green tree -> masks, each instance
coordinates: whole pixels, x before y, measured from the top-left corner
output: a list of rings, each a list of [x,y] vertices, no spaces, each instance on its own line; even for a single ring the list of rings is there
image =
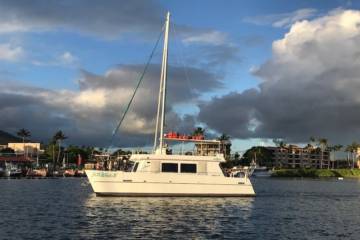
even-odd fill
[[[61,145],[63,140],[67,139],[67,138],[61,130],[57,131],[53,137],[53,142],[58,145],[58,148],[57,161],[54,165],[54,171],[55,169],[55,165],[59,163],[60,156],[61,152]]]
[[[5,154],[13,154],[16,152],[11,148],[7,147],[2,149],[1,148],[0,153]]]
[[[129,151],[121,150],[123,149],[119,149],[117,150],[111,154],[112,156],[125,155],[131,155],[131,151],[127,150]]]
[[[70,146],[66,148],[66,151],[69,163],[77,163],[77,160],[79,156],[80,155],[82,159],[88,160],[92,153],[92,148],[88,147],[81,147],[70,145]]]
[[[251,147],[253,148],[247,150],[244,154],[241,160],[241,163],[244,165],[250,165],[251,161],[255,160],[256,157],[256,164],[260,165],[258,166],[263,166],[272,167],[274,166],[273,157],[273,155],[271,151],[265,147],[259,146],[255,146],[257,147]]]

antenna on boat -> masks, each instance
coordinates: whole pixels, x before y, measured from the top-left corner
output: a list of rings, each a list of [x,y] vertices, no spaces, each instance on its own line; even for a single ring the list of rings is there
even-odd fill
[[[169,33],[170,17],[170,12],[167,12],[165,24],[164,43],[162,60],[162,64],[160,80],[160,84],[158,100],[157,116],[156,121],[155,135],[154,142],[154,151],[156,151],[157,144],[158,134],[160,134],[160,138],[159,143],[160,154],[164,153],[163,152],[163,141],[164,131],[165,115],[166,91],[167,69],[168,47],[168,37]],[[158,133],[159,129],[160,126],[160,133]]]

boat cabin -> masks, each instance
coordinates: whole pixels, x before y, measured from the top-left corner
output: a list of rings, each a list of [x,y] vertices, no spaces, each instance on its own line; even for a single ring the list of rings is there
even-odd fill
[[[134,162],[132,172],[161,173],[173,173],[194,174],[203,175],[220,176],[224,175],[220,166],[220,163],[225,161],[224,157],[220,154],[213,156],[205,156],[171,155],[144,154],[135,154],[131,156],[130,160]]]

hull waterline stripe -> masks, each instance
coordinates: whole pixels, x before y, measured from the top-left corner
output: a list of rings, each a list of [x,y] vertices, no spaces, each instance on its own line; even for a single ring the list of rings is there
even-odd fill
[[[196,194],[182,193],[114,193],[110,192],[102,193],[96,192],[96,196],[105,197],[120,197],[118,196],[127,197],[256,197],[255,193],[253,194],[205,194],[200,194],[194,193]]]

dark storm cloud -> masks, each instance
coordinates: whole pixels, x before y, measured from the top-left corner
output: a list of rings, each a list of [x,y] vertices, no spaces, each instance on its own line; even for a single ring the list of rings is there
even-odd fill
[[[121,116],[133,92],[143,66],[139,65],[122,65],[107,71],[104,75],[96,75],[86,71],[82,72],[82,77],[79,81],[79,91],[60,90],[52,91],[44,89],[25,86],[13,83],[1,84],[5,87],[0,89],[0,110],[2,114],[0,121],[0,129],[14,133],[20,128],[28,128],[35,139],[46,141],[60,128],[69,136],[68,143],[87,145],[107,146],[110,142],[112,132]],[[115,145],[126,147],[133,146],[151,145],[154,129],[159,83],[159,65],[152,65],[145,77],[116,139]],[[188,69],[188,74],[191,78],[188,82],[185,78],[185,74],[183,68],[169,66],[167,113],[166,129],[182,132],[189,132],[194,128],[196,120],[193,116],[187,115],[181,117],[172,109],[176,104],[196,101],[201,94],[222,86],[221,82],[214,74],[195,68]]]
[[[60,1],[54,0],[34,0],[30,1],[22,0],[13,1],[9,0],[2,0],[0,3],[0,17],[1,25],[6,26],[0,32],[5,31],[58,30],[71,30],[100,35],[104,35],[108,37],[116,36],[124,32],[151,31],[159,31],[162,22],[162,18],[164,10],[155,1],[139,0],[121,0],[123,1],[111,0],[104,1],[96,0],[79,0],[75,1],[67,0]]]
[[[220,132],[225,132],[240,138],[249,138],[253,137],[266,138],[284,138],[290,141],[308,141],[310,136],[326,137],[335,142],[347,142],[360,139],[360,96],[360,62],[358,46],[360,45],[360,12],[338,10],[318,19],[296,23],[285,37],[273,43],[273,57],[253,73],[263,80],[258,89],[248,90],[242,93],[232,93],[222,97],[213,99],[200,107],[199,119],[204,122],[210,127]]]
[[[1,102],[0,107],[1,116],[0,121],[0,129],[7,131],[14,134],[21,128],[25,128],[30,130],[32,135],[32,139],[39,141],[48,142],[56,131],[61,130],[70,138],[65,142],[83,145],[91,145],[107,147],[110,143],[111,133],[119,117],[120,113],[107,109],[95,110],[91,108],[87,109],[77,105],[71,99],[76,97],[76,93],[72,93],[60,94],[53,91],[42,90],[43,96],[32,91],[32,88],[25,87],[20,89],[17,85],[17,91],[6,89],[7,93],[0,91],[0,98]],[[121,131],[120,135],[118,135],[116,145],[121,145],[122,147],[143,145],[148,143],[146,139],[149,139],[150,134],[132,133],[128,133]],[[23,94],[16,94],[20,90]]]

